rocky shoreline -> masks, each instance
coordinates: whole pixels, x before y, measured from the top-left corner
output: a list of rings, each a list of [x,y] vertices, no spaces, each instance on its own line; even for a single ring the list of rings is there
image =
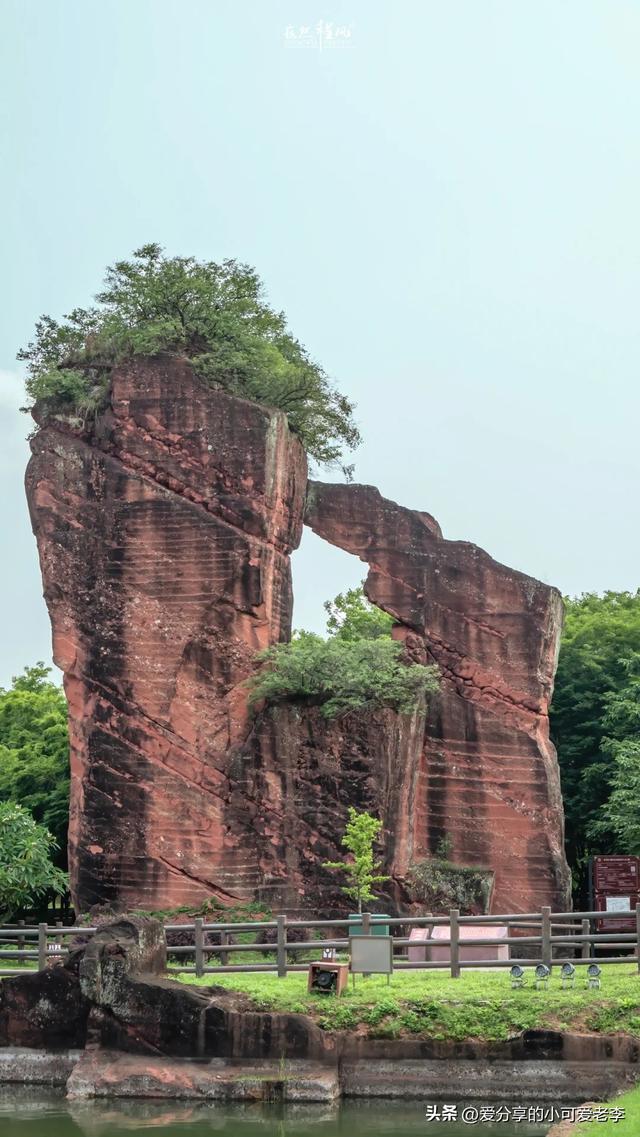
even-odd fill
[[[162,926],[157,920],[126,916],[105,925],[62,965],[4,980],[0,986],[0,1083],[61,1085],[71,1099],[96,1097],[238,1101],[332,1102],[341,1097],[500,1100],[575,1102],[609,1097],[638,1079],[640,1043],[631,1036],[584,1035],[532,1029],[504,1042],[449,1042],[425,1039],[372,1039],[355,1032],[325,1032],[305,1014],[257,1012],[248,997],[219,987],[189,987],[165,978],[166,950]]]

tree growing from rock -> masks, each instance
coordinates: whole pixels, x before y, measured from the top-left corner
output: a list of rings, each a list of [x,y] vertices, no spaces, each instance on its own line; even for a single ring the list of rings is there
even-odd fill
[[[168,352],[188,357],[203,380],[215,387],[285,412],[292,430],[297,433],[311,458],[323,465],[343,464],[344,451],[353,449],[361,441],[350,400],[333,388],[326,374],[288,328],[284,314],[273,309],[266,300],[262,283],[254,268],[230,259],[218,263],[187,257],[167,257],[159,244],[148,244],[136,250],[130,260],[119,261],[107,268],[103,289],[95,295],[96,306],[74,309],[59,322],[46,314],[37,322],[35,337],[17,356],[28,363],[27,393],[33,401],[52,397],[84,413],[99,408],[104,400],[112,366],[130,357]]]
[[[436,690],[439,682],[436,668],[406,662],[403,658],[403,645],[387,637],[347,641],[334,637],[327,639],[310,632],[298,632],[290,643],[273,645],[255,657],[262,666],[249,680],[251,705],[263,699],[270,703],[295,702],[318,706],[326,718],[340,717],[351,711],[374,710],[386,707],[402,713],[413,713],[428,692]]]
[[[263,699],[270,703],[299,702],[319,706],[323,715],[328,718],[339,717],[351,711],[388,707],[401,713],[412,713],[428,694],[439,689],[438,668],[409,662],[405,659],[403,645],[391,638],[392,616],[368,602],[361,586],[339,594],[331,601],[326,602],[328,638],[306,631],[296,631],[290,643],[276,644],[260,653],[256,660],[263,665],[249,680],[250,702],[254,704]]]
[[[383,863],[375,858],[374,847],[384,823],[365,811],[359,811],[351,806],[349,810],[349,819],[341,843],[350,856],[343,861],[329,861],[324,863],[325,868],[342,873],[346,876],[347,883],[341,886],[341,891],[357,905],[358,912],[362,913],[364,904],[375,899],[374,886],[389,879],[386,875],[379,873]]]

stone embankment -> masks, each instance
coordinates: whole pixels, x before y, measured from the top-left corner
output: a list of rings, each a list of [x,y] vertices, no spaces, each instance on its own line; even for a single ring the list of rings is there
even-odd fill
[[[104,926],[63,965],[0,982],[0,1082],[63,1085],[70,1097],[132,1097],[233,1100],[332,1101],[339,1097],[474,1098],[496,1101],[576,1101],[609,1097],[639,1076],[640,1044],[628,1036],[571,1035],[552,1031],[530,1031],[504,1043],[444,1042],[422,1039],[375,1040],[347,1032],[326,1032],[303,1014],[257,1012],[247,997],[218,987],[189,987],[165,978],[166,952],[162,927],[156,920],[126,917]]]

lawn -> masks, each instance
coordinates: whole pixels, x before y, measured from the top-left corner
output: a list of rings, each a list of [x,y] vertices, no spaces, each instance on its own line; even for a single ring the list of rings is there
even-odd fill
[[[572,1133],[571,1137],[584,1137],[597,1131],[598,1137],[637,1137],[640,1133],[640,1085],[630,1091],[604,1104],[610,1107],[624,1109],[625,1117],[618,1121],[597,1122],[593,1121],[580,1124]]]
[[[307,974],[298,972],[281,979],[274,974],[246,973],[208,976],[177,975],[181,982],[206,986],[214,984],[249,994],[258,1009],[309,1013],[324,1030],[364,1029],[372,1038],[413,1037],[461,1040],[470,1039],[505,1040],[527,1029],[540,1028],[584,1032],[640,1034],[640,979],[635,965],[603,965],[601,989],[585,988],[584,970],[577,969],[575,987],[562,990],[557,967],[546,989],[535,989],[530,968],[526,985],[519,989],[512,989],[508,971],[464,971],[457,981],[438,971],[396,971],[389,986],[385,977],[356,978],[355,990],[351,984],[341,997],[307,993]]]

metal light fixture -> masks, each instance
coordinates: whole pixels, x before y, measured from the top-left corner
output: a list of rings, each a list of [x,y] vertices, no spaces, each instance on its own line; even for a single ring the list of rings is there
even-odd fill
[[[511,982],[512,988],[517,988],[522,987],[524,980],[524,972],[522,967],[516,964],[511,967],[510,972]]]
[[[542,963],[536,966],[535,973],[535,985],[537,989],[540,986],[547,987],[549,978],[551,973],[550,969],[546,964]]]
[[[563,988],[568,986],[572,987],[574,985],[575,975],[575,967],[570,962],[566,962],[562,965],[561,972],[561,979]]]
[[[600,988],[600,983],[601,969],[597,964],[593,963],[587,967],[587,986],[590,988]]]

